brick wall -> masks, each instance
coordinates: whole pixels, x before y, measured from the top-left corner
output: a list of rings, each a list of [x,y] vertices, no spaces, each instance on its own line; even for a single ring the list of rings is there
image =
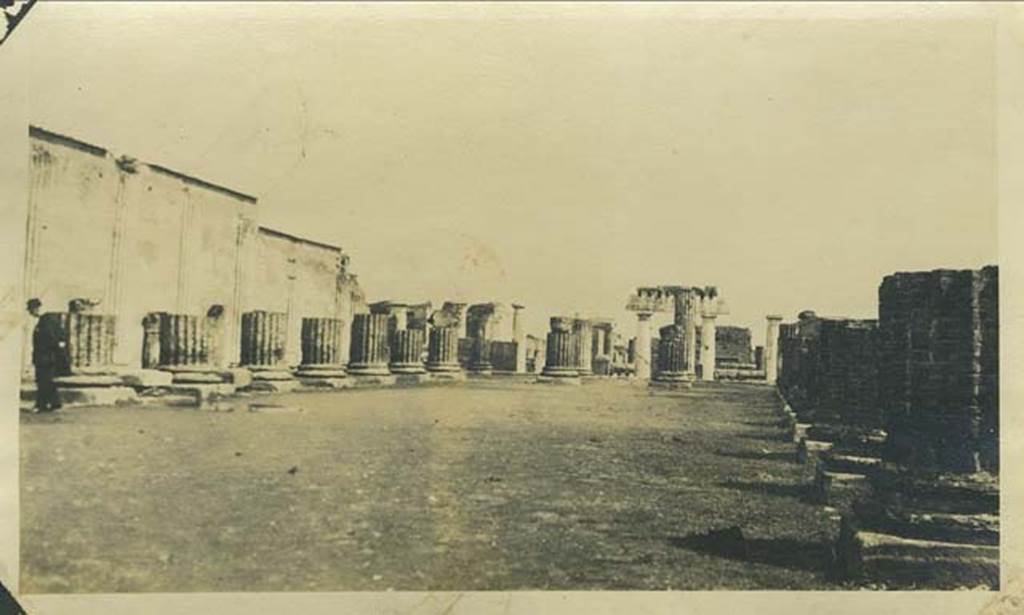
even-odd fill
[[[987,267],[980,270],[939,270],[927,272],[898,273],[885,277],[879,289],[879,305],[881,352],[881,392],[889,422],[889,437],[885,452],[886,458],[920,469],[959,472],[971,472],[982,469],[998,472],[998,268]]]
[[[820,318],[807,311],[798,322],[780,325],[780,370],[779,385],[790,404],[804,422],[843,425],[870,429],[883,426],[883,420],[878,395],[878,344],[877,321],[867,320]]]

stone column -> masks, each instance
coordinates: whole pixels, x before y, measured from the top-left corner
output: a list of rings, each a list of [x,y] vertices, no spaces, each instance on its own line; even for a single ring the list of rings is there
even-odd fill
[[[477,304],[469,307],[466,315],[468,336],[472,343],[468,368],[471,372],[479,374],[491,374],[493,369],[490,358],[490,331],[491,319],[495,317],[495,304]]]
[[[390,369],[392,373],[405,374],[417,374],[424,373],[425,369],[422,360],[422,356],[425,339],[425,329],[401,329],[394,332],[391,342],[390,363]]]
[[[285,345],[285,329],[287,317],[284,313],[261,311],[263,310],[244,312],[242,319],[241,346],[241,361],[243,365],[254,367],[279,367],[283,365]]]
[[[304,317],[301,321],[301,363],[295,374],[301,378],[316,379],[340,379],[346,377],[346,371],[341,358],[344,321],[338,318],[316,317]]]
[[[513,340],[516,345],[516,352],[515,369],[516,373],[525,373],[527,361],[527,348],[525,330],[522,322],[523,318],[521,312],[525,306],[517,304],[512,304],[513,311]]]
[[[637,312],[637,332],[634,343],[635,367],[635,377],[643,381],[651,378],[651,340],[650,321],[652,314],[645,312]]]
[[[776,315],[767,315],[766,337],[764,347],[764,361],[766,381],[772,385],[776,382],[778,374],[778,349],[779,327],[782,320],[782,316]]]
[[[443,372],[448,373],[461,371],[461,367],[458,361],[458,347],[460,326],[456,324],[452,326],[435,327],[430,330],[428,349],[428,358],[426,369],[432,372]]]
[[[390,356],[388,333],[389,314],[356,314],[353,318],[348,372],[353,375],[372,375],[376,376],[389,374],[388,363]]]
[[[579,377],[577,353],[578,349],[578,342],[572,330],[574,326],[574,319],[561,317],[554,317],[550,319],[551,330],[547,336],[545,365],[542,372],[543,376],[562,379]]]
[[[66,343],[72,375],[102,374],[110,372],[113,364],[116,341],[116,318],[113,314],[73,313],[45,313],[42,318],[58,318],[66,337]]]
[[[209,362],[209,341],[205,331],[205,322],[195,315],[183,314],[159,313],[159,367],[206,366]]]
[[[692,288],[686,288],[675,291],[675,309],[674,324],[682,328],[685,357],[684,371],[691,379],[695,378],[695,373],[697,357],[696,332],[699,302],[698,289]]]
[[[587,376],[592,375],[593,325],[588,319],[574,319],[573,328],[574,340],[576,345],[575,356],[577,361],[576,366],[580,376]]]
[[[702,315],[701,338],[701,377],[702,381],[714,381],[715,377],[716,343],[716,315],[708,314]]]
[[[682,383],[692,381],[692,373],[687,370],[688,351],[685,338],[686,334],[684,327],[675,324],[662,327],[659,331],[658,364],[654,380],[658,382],[671,383]]]

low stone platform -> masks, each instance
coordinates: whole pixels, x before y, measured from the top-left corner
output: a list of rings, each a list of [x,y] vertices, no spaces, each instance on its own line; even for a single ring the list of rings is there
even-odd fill
[[[694,384],[692,380],[662,380],[652,379],[648,386],[655,389],[672,390],[681,390],[693,388]]]
[[[220,371],[223,381],[231,383],[238,389],[243,389],[251,384],[253,379],[251,370],[243,367],[229,367]]]
[[[129,404],[137,402],[138,396],[134,388],[122,386],[107,386],[105,387],[88,387],[58,388],[58,394],[63,406],[103,406]],[[34,405],[34,395],[31,400]]]
[[[465,372],[458,370],[456,371],[429,371],[430,379],[431,382],[463,382],[467,380]]]
[[[542,384],[550,384],[572,386],[579,386],[583,383],[579,376],[559,376],[541,375],[536,377],[536,382]]]
[[[154,369],[134,369],[119,371],[118,375],[124,385],[139,389],[146,389],[156,387],[169,386],[173,380],[173,374],[166,371]]]

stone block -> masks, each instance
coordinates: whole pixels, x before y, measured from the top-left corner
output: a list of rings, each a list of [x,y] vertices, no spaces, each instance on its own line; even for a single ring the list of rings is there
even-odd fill
[[[541,375],[536,378],[536,383],[575,386],[579,386],[583,383],[579,376],[570,376],[566,377],[558,376],[551,376]]]
[[[136,369],[132,370],[119,371],[118,375],[124,385],[133,387],[138,389],[168,386],[172,383],[173,377],[171,373],[165,371],[153,369]]]
[[[220,371],[223,380],[235,385],[236,389],[241,389],[251,385],[253,378],[252,373],[249,369],[242,367],[231,367]]]
[[[59,388],[58,392],[63,406],[107,406],[135,403],[139,400],[135,390],[129,387],[118,386],[92,387]]]
[[[304,377],[300,376],[298,380],[301,388],[305,389],[322,390],[338,390],[351,388],[355,385],[351,380],[346,377],[339,378],[325,377]]]
[[[122,382],[121,378],[115,375],[105,374],[88,375],[84,374],[75,374],[77,375],[64,376],[56,378],[55,381],[59,388],[87,388],[118,387],[122,386]]]
[[[298,380],[292,379],[262,379],[254,378],[253,382],[245,389],[249,391],[269,393],[286,392],[295,390],[300,384]]]
[[[850,526],[845,516],[836,550],[840,573],[847,579],[865,582],[882,583],[889,587],[904,588],[926,587],[930,589],[949,589],[984,586],[994,589],[999,588],[999,547],[992,545],[982,545],[913,539],[878,532],[858,531]]]
[[[797,448],[797,461],[804,464],[816,462],[821,455],[830,451],[833,447],[833,443],[824,441],[812,440],[804,438],[799,441]]]
[[[368,388],[394,386],[397,380],[395,376],[390,374],[386,375],[350,375],[354,388]]]

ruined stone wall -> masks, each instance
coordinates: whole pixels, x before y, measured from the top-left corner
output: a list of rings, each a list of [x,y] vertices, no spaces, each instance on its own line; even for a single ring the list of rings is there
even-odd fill
[[[927,272],[898,273],[885,277],[879,289],[879,320],[881,344],[881,391],[890,428],[885,454],[888,459],[921,469],[970,473],[979,469],[998,471],[998,268],[987,267],[980,270],[939,270]]]
[[[820,318],[808,312],[801,315],[800,322],[780,325],[780,366],[779,387],[802,421],[823,424],[834,424],[870,429],[883,427],[883,420],[879,398],[877,321],[848,319]]]
[[[747,365],[753,363],[751,339],[751,333],[748,328],[727,325],[715,327],[715,338],[716,342],[715,353],[715,366],[723,365],[727,366],[739,364]],[[700,351],[702,347],[701,329],[697,328],[697,348],[698,360],[700,360]]]
[[[501,341],[491,341],[491,362],[494,370],[499,371],[503,371],[514,372],[516,368],[516,352],[517,346],[515,342]]]
[[[105,149],[37,128],[30,129],[31,152],[29,206],[24,286],[26,297],[37,297],[44,302],[44,311],[64,311],[71,299],[83,298],[99,302],[93,311],[117,316],[117,342],[113,360],[122,366],[142,365],[143,320],[151,311],[203,315],[214,305],[224,306],[223,319],[237,324],[245,287],[246,261],[255,241],[256,200],[252,197],[155,165],[115,156]],[[225,343],[224,362],[237,360],[237,326],[224,327]]]

